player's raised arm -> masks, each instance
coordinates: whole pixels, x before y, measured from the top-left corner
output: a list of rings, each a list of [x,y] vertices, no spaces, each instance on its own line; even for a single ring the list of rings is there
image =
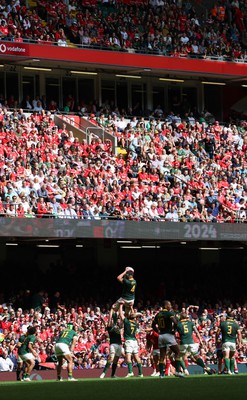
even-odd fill
[[[111,307],[111,309],[108,317],[107,326],[110,327],[113,325],[113,315],[114,311]],[[104,323],[106,327],[105,320],[104,322]],[[103,322],[103,319],[102,320]]]
[[[121,283],[123,283],[123,281],[125,274],[129,271],[133,271],[133,270],[132,268],[127,266],[125,269],[125,271],[121,273],[121,274],[117,276],[117,280]]]
[[[121,273],[121,274],[117,276],[117,280],[121,283],[123,283],[123,280],[126,273],[126,269],[125,271]]]

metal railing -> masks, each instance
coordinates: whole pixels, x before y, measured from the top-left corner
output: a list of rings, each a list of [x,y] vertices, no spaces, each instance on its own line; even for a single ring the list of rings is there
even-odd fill
[[[53,210],[48,213],[46,209],[44,213],[39,213],[36,207],[36,211],[32,211],[32,206],[30,206],[29,211],[18,213],[18,207],[20,203],[10,203],[2,202],[3,207],[0,211],[0,218],[33,218],[52,219],[95,220],[116,220],[137,221],[160,222],[170,222],[170,220],[166,218],[166,213],[158,218],[149,216],[150,215],[141,216],[137,214],[132,214],[126,215],[119,212],[108,214],[106,215],[94,214],[91,212],[86,215],[81,210],[75,215],[70,215],[62,213],[58,213]],[[231,219],[234,223],[247,223],[247,209],[245,209],[245,217],[241,217],[242,211],[244,210],[234,210],[222,204],[226,210],[227,210],[228,214],[223,221],[219,221],[219,223],[229,223],[229,216]],[[178,207],[177,209],[178,217],[171,222],[188,222],[186,223],[195,222],[210,223],[214,222],[218,224],[217,217],[214,217],[214,220],[206,220],[203,216],[199,222],[197,216],[191,216],[190,220],[186,221],[184,218],[184,215],[179,215],[181,211],[181,207]],[[11,215],[8,211],[10,206],[14,206]]]
[[[69,43],[68,45],[62,48],[72,48],[70,47],[76,48],[79,50],[87,49],[88,50],[106,51],[122,53],[126,53],[148,55],[154,55],[158,57],[173,57],[173,50],[168,50],[164,52],[160,49],[154,50],[147,47],[138,49],[139,48],[116,48],[113,46],[106,46],[99,44],[100,45],[90,44],[87,45],[83,44],[79,44]],[[200,54],[188,54],[186,55],[182,55],[176,58],[186,59],[209,60],[223,62],[221,61],[234,63],[240,61],[243,63],[247,63],[246,57],[239,59],[234,58],[234,56],[217,56],[208,54],[204,55]],[[40,43],[36,40],[23,38],[23,43],[32,45],[47,46],[54,46],[61,47],[57,41],[50,42]],[[8,42],[15,43],[12,39],[4,38],[4,42]]]

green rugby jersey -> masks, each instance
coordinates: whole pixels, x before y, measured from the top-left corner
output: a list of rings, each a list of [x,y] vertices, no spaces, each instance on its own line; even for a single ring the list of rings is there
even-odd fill
[[[175,316],[174,312],[170,311],[166,310],[168,309],[163,309],[157,314],[156,315],[154,319],[154,323],[158,325],[159,331],[160,334],[164,334],[166,333],[170,334],[174,334],[174,331],[173,322],[171,318],[171,317]]]
[[[131,320],[126,318],[124,318],[124,339],[127,340],[136,340],[136,336],[137,324],[135,320]]]
[[[126,300],[133,300],[135,299],[136,281],[137,280],[133,279],[134,278],[128,279],[124,278],[123,280],[122,297]]]
[[[114,326],[106,328],[109,334],[110,342],[110,344],[122,344],[121,333],[120,327],[118,325],[114,325]]]
[[[21,335],[25,337],[24,338],[22,337],[20,338],[24,339],[20,348],[19,349],[18,354],[20,355],[24,355],[31,352],[29,348],[29,343],[30,343],[34,344],[36,340],[36,336],[34,335],[27,335],[29,336]]]
[[[180,343],[181,345],[188,344],[194,344],[193,333],[193,329],[195,325],[192,321],[185,319],[184,320],[180,320],[179,324],[178,322],[177,328],[176,328],[180,336]]]
[[[77,333],[72,329],[65,328],[60,334],[59,338],[57,339],[57,343],[64,343],[68,345],[69,346],[71,345],[74,337],[77,336]]]
[[[236,338],[237,332],[239,329],[240,328],[237,322],[232,319],[228,319],[225,321],[221,322],[220,327],[222,334],[222,343],[229,342],[236,343]]]

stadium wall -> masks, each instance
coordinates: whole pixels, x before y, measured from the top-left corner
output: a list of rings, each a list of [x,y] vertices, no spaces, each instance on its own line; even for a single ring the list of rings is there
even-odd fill
[[[147,68],[155,69],[172,70],[173,72],[182,71],[189,73],[197,72],[227,75],[242,76],[246,75],[247,69],[247,64],[221,61],[189,59],[184,59],[173,57],[157,56],[138,54],[132,54],[120,52],[72,48],[67,48],[49,45],[41,45],[21,43],[14,43],[1,41],[0,50],[0,55],[9,58],[18,57],[18,61],[26,61],[29,57],[31,62],[35,59],[49,61],[53,60],[58,61],[70,61],[74,63],[90,63],[94,69],[100,65],[104,65]]]
[[[245,224],[238,223],[232,224],[197,223],[151,222],[138,221],[106,220],[75,220],[67,219],[39,218],[31,219],[25,218],[21,219],[9,218],[0,218],[0,237],[5,238],[45,238],[49,239],[67,238],[74,239],[78,238],[105,239],[140,239],[163,240],[185,240],[192,241],[196,240],[213,241],[247,241],[247,230]]]

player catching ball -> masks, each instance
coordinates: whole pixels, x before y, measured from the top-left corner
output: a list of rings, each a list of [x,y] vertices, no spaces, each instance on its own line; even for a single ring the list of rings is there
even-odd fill
[[[136,281],[134,278],[134,270],[131,266],[127,266],[124,271],[119,276],[118,274],[117,279],[122,285],[122,294],[120,298],[113,304],[112,308],[114,312],[118,312],[120,304],[124,305],[126,314],[131,313],[135,312],[134,311],[133,307],[135,299]]]

